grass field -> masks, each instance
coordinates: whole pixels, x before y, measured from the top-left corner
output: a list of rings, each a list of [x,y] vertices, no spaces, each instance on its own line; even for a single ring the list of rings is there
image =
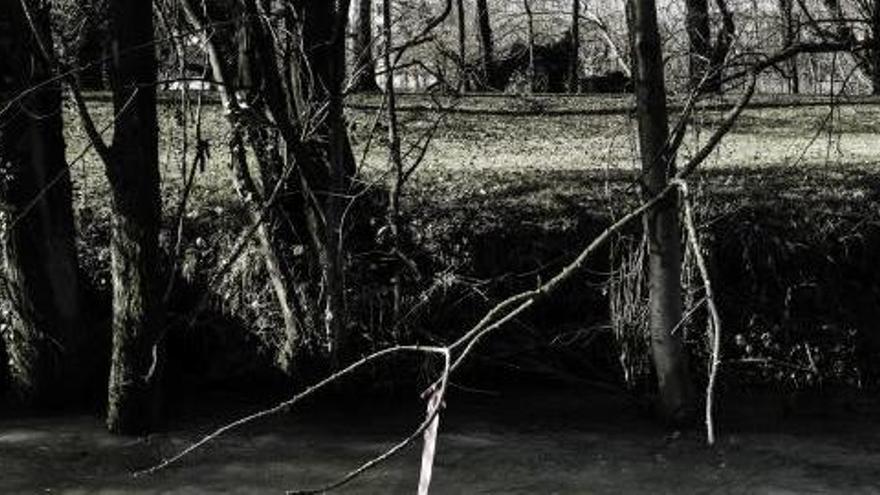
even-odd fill
[[[738,332],[754,342],[749,352],[731,346],[733,356],[806,362],[802,346],[822,346],[828,368],[855,384],[867,368],[851,364],[864,343],[880,341],[872,322],[880,318],[880,275],[874,276],[880,244],[880,105],[873,102],[828,107],[813,99],[803,106],[779,107],[776,99],[761,98],[761,108],[746,110],[736,127],[691,181],[697,197],[699,221],[717,273],[730,343]],[[504,283],[490,284],[489,300],[534,283],[534,278],[551,274],[613,218],[638,202],[636,129],[624,99],[575,98],[543,101],[548,115],[510,111],[536,105],[515,97],[462,99],[454,104],[473,111],[437,113],[417,109],[430,101],[410,95],[401,104],[411,109],[402,113],[404,136],[409,143],[442,119],[422,165],[405,191],[405,209],[417,240],[431,258],[463,277],[484,281],[503,277]],[[199,174],[187,215],[184,248],[196,271],[211,272],[228,253],[245,223],[228,174],[227,128],[216,104],[206,107],[203,128],[213,152],[204,172]],[[72,165],[82,253],[99,288],[107,286],[108,195],[106,181],[93,153]],[[259,331],[269,332],[276,324],[271,296],[251,273],[259,260],[246,257],[226,285],[215,289],[227,308]],[[162,106],[161,152],[166,219],[176,210],[180,185],[181,130],[175,123],[175,107]],[[358,156],[366,154],[360,168],[365,182],[381,182],[387,176],[382,123],[368,150],[364,148],[376,110],[349,110],[349,121]],[[708,108],[696,114],[680,158],[685,159],[709,136],[723,111]],[[72,160],[87,146],[75,118],[68,116],[68,155]],[[583,309],[582,292],[574,291],[559,304],[592,311],[594,320],[606,311],[594,305]],[[112,118],[107,103],[93,104],[100,123]],[[488,302],[477,300],[467,312],[454,305],[452,313],[473,315]],[[778,367],[759,370],[761,376],[779,375]],[[359,98],[355,105],[377,105],[379,100]],[[596,114],[595,109],[622,108],[618,113]],[[608,270],[602,259],[594,268]],[[778,341],[760,340],[769,333]],[[784,375],[800,383],[806,379]]]
[[[450,189],[466,193],[487,194],[517,184],[526,176],[574,175],[582,171],[586,179],[580,184],[547,184],[558,195],[572,195],[575,189],[589,190],[591,197],[597,195],[595,179],[607,171],[609,179],[638,169],[635,121],[624,111],[615,115],[556,115],[563,103],[569,108],[625,108],[619,97],[554,99],[548,115],[512,115],[440,114],[424,111],[403,112],[404,137],[417,138],[438,119],[442,119],[410,194],[417,197],[423,187],[451,185]],[[880,164],[880,104],[842,105],[834,110],[811,101],[806,107],[748,109],[732,132],[704,166],[711,171],[788,173],[801,176],[867,171]],[[228,130],[217,105],[209,104],[204,114],[204,137],[212,146],[212,155],[205,172],[197,179],[195,208],[229,206],[235,202],[228,171]],[[174,124],[176,109],[170,105],[162,106],[161,153],[166,205],[172,205],[181,181],[179,173],[182,131]],[[105,181],[95,153],[88,153],[72,167],[80,205],[98,208],[107,200]],[[682,153],[684,159],[708,136],[722,112],[708,109],[697,114]],[[369,181],[384,171],[387,160],[382,125],[361,167]],[[526,104],[519,98],[476,98],[448,104],[477,111],[511,110]],[[356,146],[360,152],[375,112],[368,110],[353,110],[348,113]],[[73,160],[88,145],[74,115],[68,115],[66,133],[69,159]],[[109,122],[112,113],[108,103],[93,103],[98,122]],[[431,102],[411,96],[414,102],[403,101],[402,106],[427,105]],[[535,191],[528,190],[518,198],[531,202]],[[457,198],[432,196],[440,202]],[[859,195],[858,183],[853,183],[853,193]]]

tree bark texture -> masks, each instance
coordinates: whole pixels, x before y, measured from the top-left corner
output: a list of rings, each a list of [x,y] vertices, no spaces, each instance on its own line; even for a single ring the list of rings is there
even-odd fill
[[[139,434],[150,430],[154,424],[159,404],[158,388],[162,365],[161,332],[164,325],[158,240],[161,218],[158,158],[158,132],[155,83],[157,75],[151,3],[140,0],[114,0],[110,5],[112,42],[111,81],[116,119],[110,159],[106,171],[112,189],[113,209],[111,248],[111,270],[113,286],[113,339],[109,385],[107,426],[110,431],[125,434]]]
[[[81,322],[81,307],[72,205],[72,189],[65,159],[60,82],[50,82],[52,59],[48,3],[29,0],[26,12],[20,0],[0,0],[0,97],[4,110],[0,120],[0,204],[2,208],[3,294],[9,309],[6,329],[2,334],[9,360],[12,390],[21,401],[33,405],[53,404],[76,396],[83,384],[82,347],[85,335]],[[24,90],[34,90],[24,96]]]
[[[681,264],[682,260],[681,230],[675,197],[644,215],[644,228],[648,237],[649,323],[653,357],[658,383],[660,413],[667,419],[674,422],[689,421],[695,412],[693,387],[690,378],[685,350],[680,336],[672,333],[682,318]],[[628,9],[634,66],[633,70],[638,119],[640,150],[645,185],[643,193],[646,199],[651,198],[665,188],[674,172],[674,155],[667,150],[668,126],[668,114],[663,61],[654,0],[628,0]]]
[[[340,7],[333,2],[313,2],[305,2],[303,9],[303,43],[308,63],[314,75],[310,103],[314,106],[326,106],[327,114],[316,131],[315,142],[323,143],[323,163],[313,163],[313,168],[324,168],[327,172],[326,188],[310,183],[310,189],[323,195],[320,207],[323,219],[320,236],[316,236],[317,252],[324,290],[323,317],[325,336],[328,342],[331,361],[338,364],[346,352],[349,337],[346,332],[347,322],[344,292],[343,216],[351,186],[351,179],[355,172],[355,163],[344,120],[342,86],[345,75],[344,40],[344,30],[348,12],[336,11]]]

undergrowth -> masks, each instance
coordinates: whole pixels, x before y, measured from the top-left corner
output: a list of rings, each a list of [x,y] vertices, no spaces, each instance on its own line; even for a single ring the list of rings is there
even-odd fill
[[[491,117],[460,116],[441,126],[425,164],[405,190],[406,261],[389,255],[381,239],[382,139],[377,140],[364,165],[363,177],[377,189],[362,199],[371,219],[353,233],[349,281],[353,324],[365,352],[399,341],[446,342],[463,332],[488,306],[515,291],[532,288],[559,269],[614,218],[638,202],[629,117]],[[766,149],[811,142],[804,121],[821,119],[824,109],[750,111],[743,125],[697,178],[697,219],[725,324],[723,380],[791,389],[838,386],[869,387],[877,386],[880,307],[880,219],[877,215],[880,170],[866,156],[880,156],[880,150],[849,146],[875,130],[869,122],[840,125],[842,148],[833,154],[810,151],[798,162],[793,155],[781,163]],[[213,156],[198,179],[186,214],[179,284],[172,309],[182,315],[208,292],[210,312],[196,319],[197,326],[175,328],[182,350],[203,354],[207,369],[187,368],[217,379],[271,365],[280,323],[257,251],[249,248],[219,284],[206,286],[245,228],[246,218],[229,184],[223,120],[209,110],[204,128]],[[629,330],[621,331],[621,310],[642,300],[639,293],[629,299],[609,281],[639,275],[625,248],[634,243],[620,241],[597,256],[584,276],[569,284],[560,296],[517,321],[483,348],[477,365],[500,369],[527,368],[561,377],[597,379],[618,383],[646,372],[645,347],[638,337],[639,306],[624,318]],[[109,202],[103,173],[93,156],[73,165],[81,259],[102,304],[109,304],[108,256]],[[181,185],[178,154],[182,146],[172,109],[163,109],[163,196],[166,207],[165,249],[175,244],[170,224]],[[701,374],[705,364],[704,313],[696,310],[688,327],[694,369]],[[364,145],[369,111],[351,114],[355,145]],[[84,147],[84,139],[71,120],[67,133],[69,157]],[[392,277],[403,277],[401,307],[392,311]],[[757,141],[772,123],[771,139],[783,140],[749,149],[741,145]],[[409,119],[407,129],[424,128],[428,113]],[[871,106],[859,117],[876,123],[877,108]],[[621,341],[628,331],[627,357],[621,362]],[[699,287],[693,286],[691,302],[699,301]],[[640,234],[629,232],[637,245]],[[798,117],[785,125],[784,116]]]

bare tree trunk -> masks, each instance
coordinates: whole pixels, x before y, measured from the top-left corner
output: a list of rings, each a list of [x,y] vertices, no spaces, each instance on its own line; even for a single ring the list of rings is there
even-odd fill
[[[355,36],[355,62],[354,66],[355,82],[352,87],[357,91],[376,93],[379,89],[376,79],[375,59],[373,55],[373,43],[372,0],[358,0],[357,29]]]
[[[281,155],[278,136],[273,130],[244,125],[233,117],[233,112],[227,111],[232,129],[245,128],[232,141],[234,180],[237,191],[247,207],[251,222],[258,225],[256,231],[259,247],[284,324],[284,338],[276,359],[278,365],[285,373],[292,375],[302,370],[297,359],[306,353],[303,343],[315,332],[313,305],[307,289],[308,278],[297,272],[294,261],[284,255],[285,248],[297,244],[296,227],[305,224],[301,219],[302,203],[291,199],[297,197],[298,182],[292,171],[288,170]],[[254,59],[239,65],[250,67],[246,79],[251,82],[247,95],[251,110],[258,115],[273,114],[281,121],[288,122],[292,112],[284,97],[282,84],[277,76],[274,46],[261,23],[258,8],[254,0],[245,0],[246,19],[241,28],[253,42],[253,50],[243,56]],[[263,190],[258,190],[249,171],[242,133],[246,134],[261,174]],[[215,56],[212,62],[217,79],[224,80],[222,62]],[[276,190],[284,200],[271,199]]]
[[[689,374],[686,354],[680,336],[671,334],[682,318],[681,265],[682,261],[681,234],[675,195],[670,201],[662,203],[644,216],[644,226],[648,237],[649,321],[654,362],[658,383],[661,414],[671,422],[690,421],[695,413],[693,389]],[[639,127],[640,151],[645,183],[644,196],[650,199],[665,188],[675,169],[674,156],[667,148],[668,128],[668,116],[663,61],[654,0],[627,0],[634,68],[633,72]]]
[[[0,204],[2,208],[3,294],[10,307],[9,330],[2,332],[8,354],[13,391],[25,404],[46,405],[77,397],[81,390],[84,371],[80,299],[70,178],[65,163],[60,81],[50,82],[52,60],[48,3],[28,1],[26,12],[20,0],[0,0],[0,70],[0,100],[13,104],[0,119],[0,166],[5,173],[0,186]],[[33,92],[13,103],[25,89]]]
[[[110,431],[126,434],[142,433],[153,427],[158,409],[158,387],[162,364],[161,334],[164,317],[161,296],[158,238],[161,220],[158,160],[158,130],[155,87],[157,74],[151,3],[138,0],[114,0],[110,7],[113,54],[111,65],[114,107],[117,117],[107,172],[113,194],[113,222],[111,243],[113,291],[113,342],[109,389],[107,426]]]
[[[571,52],[569,58],[568,79],[567,83],[569,93],[576,93],[579,91],[580,71],[580,0],[572,0],[570,34],[571,32]]]
[[[722,25],[713,44],[711,37],[712,33],[711,29],[708,5],[708,0],[686,0],[686,25],[689,41],[689,75],[691,89],[695,89],[702,84],[702,91],[717,92],[722,89],[723,69],[735,35],[735,27],[732,14],[727,5],[727,0],[715,0],[722,19]]]
[[[710,21],[708,13],[708,0],[686,0],[686,26],[689,42],[689,76],[691,88],[696,88],[711,68],[712,50]]]
[[[531,0],[523,0],[526,15],[527,19],[529,60],[528,65],[528,81],[530,92],[535,93],[537,88],[536,79],[535,54],[535,42],[534,19],[534,15],[531,6]]]
[[[457,4],[457,17],[459,72],[459,89],[463,91],[470,91],[469,75],[467,70],[466,35],[466,14],[464,8],[464,0],[456,0]]]
[[[393,46],[393,39],[391,23],[391,0],[383,0],[383,37],[386,48],[384,58],[386,73],[385,91],[387,104],[389,164],[391,165],[394,179],[389,189],[388,198],[387,222],[391,233],[391,244],[396,256],[401,252],[401,199],[405,176],[397,111],[397,98],[394,83],[394,73],[395,69],[390,51],[387,47]],[[395,273],[392,279],[394,296],[393,307],[393,321],[397,323],[400,313],[402,288],[400,273]]]
[[[342,86],[344,75],[344,29],[348,14],[333,2],[309,2],[304,5],[303,44],[307,61],[315,79],[309,91],[309,98],[313,105],[326,105],[327,111],[326,117],[317,130],[317,141],[326,143],[324,148],[326,159],[324,163],[311,163],[312,168],[324,168],[327,172],[327,181],[324,188],[312,186],[323,198],[320,205],[312,205],[323,210],[315,214],[323,219],[322,226],[314,236],[324,289],[323,323],[332,361],[337,364],[347,351],[349,339],[345,331],[347,324],[344,292],[345,292],[342,222],[352,177],[355,172],[355,164],[344,120]]]
[[[389,190],[388,224],[391,230],[393,246],[398,249],[400,230],[400,197],[404,171],[401,150],[401,140],[398,132],[397,105],[397,98],[394,83],[394,75],[395,69],[389,48],[392,44],[393,40],[391,22],[391,0],[383,0],[382,18],[383,18],[384,61],[386,74],[385,89],[387,104],[389,162],[393,168],[395,178]]]
[[[247,18],[261,20],[245,23],[255,50],[247,55],[254,57],[247,65],[254,69],[247,77],[255,90],[248,94],[249,107],[239,104],[233,93],[234,86],[228,62],[211,36],[204,38],[214,76],[221,84],[221,97],[231,127],[235,130],[233,144],[234,183],[248,209],[275,295],[285,322],[285,344],[279,355],[279,363],[288,372],[307,371],[294,361],[297,356],[306,356],[305,342],[326,345],[323,351],[335,358],[345,343],[344,252],[342,241],[342,221],[355,164],[342,113],[342,81],[345,74],[344,39],[347,2],[312,2],[289,5],[283,12],[284,35],[279,38],[270,36],[265,2],[246,0]],[[259,190],[248,169],[244,143],[247,136],[260,169],[264,190]],[[191,24],[201,33],[205,24],[191,0],[183,0],[184,11]],[[305,261],[296,261],[283,254],[295,241],[306,246]],[[267,114],[277,123],[278,137],[261,125]]]
[[[794,11],[794,4],[796,0],[779,0],[779,7],[781,16],[782,28],[782,35],[783,47],[788,47],[793,45],[799,41],[799,23],[796,15]],[[797,56],[795,55],[788,59],[786,76],[789,94],[800,94],[800,77]]]
[[[871,14],[869,34],[871,43],[869,54],[871,65],[870,69],[871,73],[872,87],[872,94],[876,95],[880,95],[880,0],[874,0],[871,5]]]
[[[327,333],[331,338],[331,358],[334,368],[345,361],[350,350],[351,337],[347,332],[348,317],[345,301],[345,294],[343,230],[343,218],[350,191],[350,182],[352,175],[353,161],[344,118],[342,87],[345,66],[344,37],[340,35],[338,40],[331,40],[333,49],[330,61],[328,115],[330,120],[329,139],[330,191],[327,198],[324,214],[326,223],[325,240],[327,259],[323,261],[326,295],[324,320]],[[348,15],[343,12],[336,15]]]
[[[483,84],[490,89],[501,89],[495,87],[497,83],[496,71],[494,55],[494,42],[488,7],[487,0],[476,0],[478,30],[481,53],[481,67],[483,79]]]

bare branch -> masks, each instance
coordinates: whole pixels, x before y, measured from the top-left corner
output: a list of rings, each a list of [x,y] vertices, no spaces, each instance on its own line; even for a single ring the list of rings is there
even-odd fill
[[[706,331],[710,334],[711,346],[711,353],[705,403],[705,419],[707,442],[710,446],[715,444],[716,436],[714,417],[714,406],[715,390],[719,368],[721,363],[721,319],[716,303],[707,264],[702,252],[694,219],[693,211],[687,183],[680,179],[675,181],[681,192],[681,198],[684,214],[684,223],[687,230],[688,240],[703,282],[705,303],[710,317],[710,321]]]
[[[326,387],[330,384],[348,376],[365,366],[390,355],[404,353],[438,354],[443,355],[446,361],[443,376],[438,380],[444,391],[449,372],[449,361],[448,352],[445,348],[414,346],[397,346],[378,351],[355,362],[325,378],[287,400],[281,402],[270,408],[262,410],[234,421],[221,427],[206,435],[177,454],[152,467],[134,473],[135,477],[153,474],[176,463],[196,450],[228,432],[260,419],[283,412],[287,412],[300,402]],[[296,493],[319,493],[343,485],[370,467],[362,467],[330,486],[314,491],[310,490]],[[413,436],[420,434],[427,427],[428,419]],[[393,450],[396,452],[406,446],[407,443]]]

